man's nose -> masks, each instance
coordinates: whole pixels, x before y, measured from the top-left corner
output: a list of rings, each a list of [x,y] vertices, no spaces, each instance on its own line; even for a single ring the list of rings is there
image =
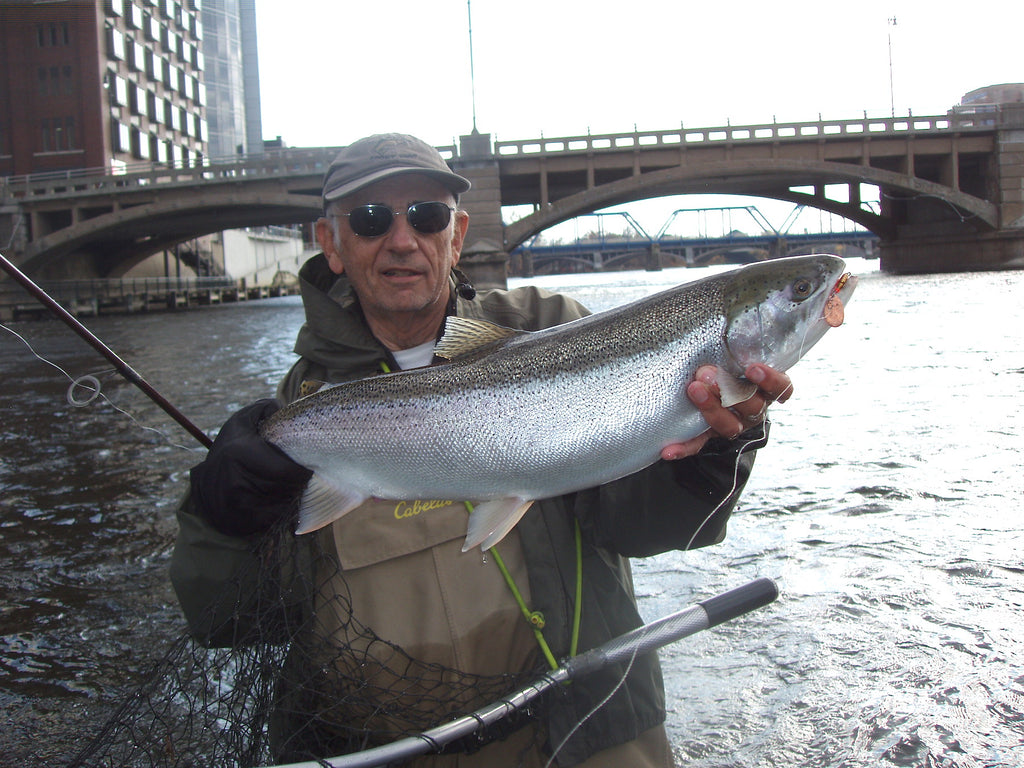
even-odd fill
[[[417,232],[409,223],[407,213],[403,211],[394,215],[392,225],[387,234],[388,245],[393,249],[398,250],[408,250],[418,248],[418,242],[416,238]]]

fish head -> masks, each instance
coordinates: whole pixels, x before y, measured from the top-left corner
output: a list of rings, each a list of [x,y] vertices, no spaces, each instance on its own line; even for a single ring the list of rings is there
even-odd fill
[[[857,279],[847,272],[845,262],[836,256],[823,254],[780,259],[754,264],[737,271],[725,294],[726,346],[735,368],[732,372],[739,375],[751,364],[762,363],[781,371],[789,369],[831,328],[841,324],[844,306],[854,291]]]

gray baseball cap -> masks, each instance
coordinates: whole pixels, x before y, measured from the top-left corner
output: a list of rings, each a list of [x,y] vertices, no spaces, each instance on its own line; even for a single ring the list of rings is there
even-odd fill
[[[351,194],[377,181],[404,173],[419,173],[435,179],[457,195],[467,191],[471,186],[469,181],[453,172],[436,149],[418,138],[406,134],[389,133],[373,135],[359,140],[341,150],[332,162],[325,175],[322,196],[325,204]]]

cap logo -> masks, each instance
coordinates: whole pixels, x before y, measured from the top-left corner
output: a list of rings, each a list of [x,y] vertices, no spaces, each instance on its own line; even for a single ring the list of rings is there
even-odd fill
[[[416,160],[422,158],[422,152],[413,141],[406,137],[398,135],[382,137],[375,146],[373,152],[378,158],[388,161],[400,160],[407,161]]]

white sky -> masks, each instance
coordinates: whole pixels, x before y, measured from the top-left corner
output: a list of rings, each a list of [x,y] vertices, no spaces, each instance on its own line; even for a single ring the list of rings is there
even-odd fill
[[[643,130],[753,123],[847,118],[890,115],[894,101],[896,114],[941,115],[969,90],[996,83],[1024,82],[1024,1],[982,0],[953,5],[932,0],[862,0],[854,4],[829,0],[732,0],[636,0],[614,4],[583,0],[472,0],[472,32],[477,128],[497,139],[522,139]],[[344,145],[372,132],[410,132],[433,144],[450,144],[473,128],[467,0],[291,0],[256,0],[264,138],[280,136],[289,147]],[[655,232],[679,200],[641,224]]]

